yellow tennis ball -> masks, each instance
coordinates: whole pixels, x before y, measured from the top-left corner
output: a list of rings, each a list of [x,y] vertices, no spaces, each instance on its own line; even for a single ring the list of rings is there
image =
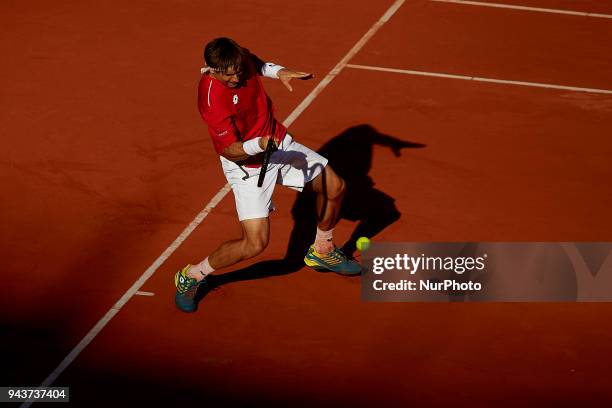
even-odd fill
[[[361,237],[357,239],[356,244],[358,250],[364,252],[362,251],[366,251],[370,246],[370,240],[366,237]]]

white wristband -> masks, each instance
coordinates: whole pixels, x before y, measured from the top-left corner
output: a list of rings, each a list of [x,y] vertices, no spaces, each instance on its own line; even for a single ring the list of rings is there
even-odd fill
[[[262,76],[277,79],[278,77],[278,72],[285,67],[268,62],[263,65],[261,71],[262,69]]]
[[[265,150],[261,148],[259,141],[260,142],[261,137],[257,137],[244,142],[242,145],[244,151],[247,155],[251,156],[255,155],[264,151]]]

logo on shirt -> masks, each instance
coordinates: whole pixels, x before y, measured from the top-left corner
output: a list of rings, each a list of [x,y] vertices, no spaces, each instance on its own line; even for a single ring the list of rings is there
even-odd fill
[[[233,95],[233,104],[235,104],[235,106],[238,102],[238,95]]]

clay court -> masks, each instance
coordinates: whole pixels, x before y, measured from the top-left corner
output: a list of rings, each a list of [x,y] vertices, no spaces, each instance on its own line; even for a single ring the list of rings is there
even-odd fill
[[[47,1],[5,2],[0,8],[2,64],[0,177],[2,185],[0,237],[3,265],[0,321],[2,362],[0,386],[69,386],[72,406],[250,406],[400,407],[477,406],[602,406],[611,405],[612,303],[382,303],[361,301],[360,279],[317,272],[293,261],[306,235],[301,215],[305,204],[294,190],[277,188],[274,200],[278,210],[271,215],[271,242],[263,255],[224,271],[223,284],[203,299],[196,314],[183,314],[174,307],[173,274],[188,262],[199,261],[223,241],[241,234],[232,198],[196,104],[203,45],[215,36],[230,36],[266,60],[315,74],[311,81],[293,81],[294,93],[269,78],[264,83],[280,119],[300,143],[324,151],[353,186],[353,199],[334,235],[343,243],[363,234],[355,228],[372,228],[374,241],[612,241],[612,53],[612,1],[516,0],[470,2],[417,0],[280,2],[270,1],[201,2],[172,0],[119,2]]]

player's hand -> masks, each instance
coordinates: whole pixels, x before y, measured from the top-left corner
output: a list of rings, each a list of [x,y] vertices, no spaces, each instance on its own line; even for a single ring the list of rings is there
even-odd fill
[[[290,86],[290,81],[294,78],[305,80],[310,79],[314,76],[309,73],[295,71],[284,68],[277,72],[278,77],[283,84],[289,91],[293,91],[291,84]]]
[[[260,146],[264,151],[267,147],[268,141],[274,136],[269,135],[268,136],[264,136],[260,138],[259,142]],[[278,148],[280,141],[279,142],[278,138],[274,137],[273,142],[274,140],[274,145]]]

